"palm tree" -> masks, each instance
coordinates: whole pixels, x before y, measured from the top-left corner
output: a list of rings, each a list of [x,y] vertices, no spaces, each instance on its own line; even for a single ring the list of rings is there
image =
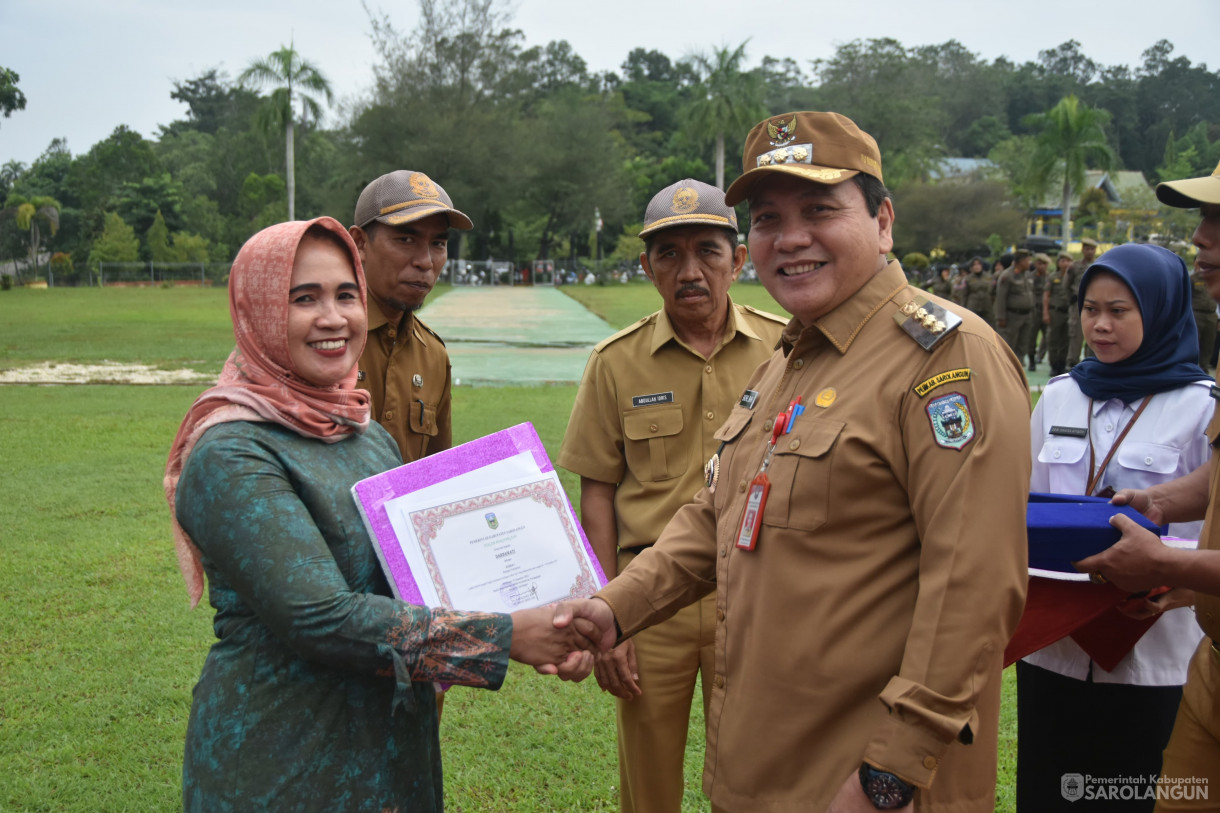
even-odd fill
[[[724,172],[725,132],[744,132],[767,114],[761,100],[764,91],[762,77],[758,70],[741,71],[748,40],[732,51],[727,47],[715,49],[711,57],[705,55],[695,56],[695,65],[704,76],[697,99],[690,104],[683,116],[687,128],[700,143],[714,138],[715,150],[716,185],[724,190]]]
[[[62,205],[51,196],[37,196],[28,198],[20,193],[14,192],[7,197],[4,210],[0,214],[14,214],[18,228],[30,231],[30,252],[31,266],[36,276],[38,266],[37,262],[42,240],[40,220],[49,225],[51,237],[55,235],[59,226],[59,216]]]
[[[264,122],[270,127],[283,128],[286,142],[286,176],[289,220],[295,220],[294,119],[294,104],[300,100],[302,123],[310,118],[316,120],[321,117],[321,106],[313,94],[321,94],[329,105],[334,100],[330,83],[315,66],[301,58],[291,44],[271,53],[267,58],[254,60],[238,77],[238,82],[247,89],[271,86],[273,90],[263,110]]]
[[[1046,186],[1061,173],[1063,179],[1062,200],[1063,248],[1067,250],[1071,237],[1071,212],[1073,193],[1084,185],[1087,166],[1091,162],[1101,169],[1109,169],[1114,159],[1114,154],[1108,145],[1104,129],[1111,117],[1108,111],[1082,104],[1074,94],[1063,98],[1048,112],[1026,116],[1022,123],[1039,130],[1033,160],[1033,170],[1040,183]]]

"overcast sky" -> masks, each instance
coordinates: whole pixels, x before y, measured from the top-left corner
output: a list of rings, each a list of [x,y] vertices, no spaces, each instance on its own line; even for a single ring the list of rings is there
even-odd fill
[[[359,0],[55,0],[0,0],[0,65],[19,72],[28,107],[0,121],[0,160],[35,161],[54,137],[65,137],[73,154],[83,153],[122,124],[155,138],[158,126],[185,116],[186,106],[169,98],[174,84],[218,66],[234,77],[254,58],[264,56],[293,40],[298,51],[328,76],[340,99],[358,96],[369,88],[374,57],[367,18]],[[1220,39],[1220,0],[1112,0],[1104,4],[1091,0],[919,0],[732,2],[725,0],[604,0],[595,4],[565,0],[517,0],[511,25],[522,30],[529,46],[565,38],[594,71],[617,70],[633,47],[659,50],[674,58],[748,40],[747,63],[755,66],[765,55],[806,61],[831,55],[836,45],[860,38],[893,37],[907,46],[942,43],[953,38],[988,60],[1004,55],[1017,63],[1036,59],[1038,52],[1075,37],[1086,55],[1103,64],[1141,65],[1141,52],[1164,37],[1175,44],[1175,56],[1185,55],[1195,63],[1210,60]],[[370,7],[382,7],[398,30],[411,30],[419,16],[415,0],[370,0]]]

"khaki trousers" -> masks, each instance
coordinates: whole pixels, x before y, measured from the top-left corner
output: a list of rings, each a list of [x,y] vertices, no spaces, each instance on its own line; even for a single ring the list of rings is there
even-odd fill
[[[617,700],[618,747],[621,790],[622,813],[677,813],[681,810],[684,787],[684,758],[696,677],[702,672],[704,712],[708,709],[715,666],[715,597],[714,593],[684,608],[671,618],[633,636],[642,695],[630,701]],[[619,573],[635,555],[628,550],[619,553]]]
[[[1169,743],[1164,752],[1162,774],[1158,790],[1157,813],[1174,813],[1178,811],[1214,811],[1220,808],[1220,653],[1209,639],[1204,638],[1192,659],[1182,700]]]

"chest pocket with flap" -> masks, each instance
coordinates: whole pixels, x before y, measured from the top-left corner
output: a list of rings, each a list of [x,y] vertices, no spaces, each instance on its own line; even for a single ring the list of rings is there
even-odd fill
[[[628,467],[641,482],[654,482],[678,477],[684,473],[688,465],[688,455],[684,454],[678,437],[683,427],[683,417],[680,405],[675,404],[625,412],[623,418],[625,455]]]
[[[845,426],[844,422],[821,419],[809,421],[807,412],[788,434],[779,437],[768,473],[772,485],[763,514],[763,524],[802,530],[814,530],[825,522],[827,516],[834,452],[838,440]]]

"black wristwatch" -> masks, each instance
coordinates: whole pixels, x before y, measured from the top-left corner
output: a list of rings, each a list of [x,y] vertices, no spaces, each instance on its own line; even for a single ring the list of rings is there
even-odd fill
[[[863,791],[877,810],[892,810],[901,808],[913,801],[914,787],[893,774],[876,768],[864,762],[859,769],[859,777]]]

